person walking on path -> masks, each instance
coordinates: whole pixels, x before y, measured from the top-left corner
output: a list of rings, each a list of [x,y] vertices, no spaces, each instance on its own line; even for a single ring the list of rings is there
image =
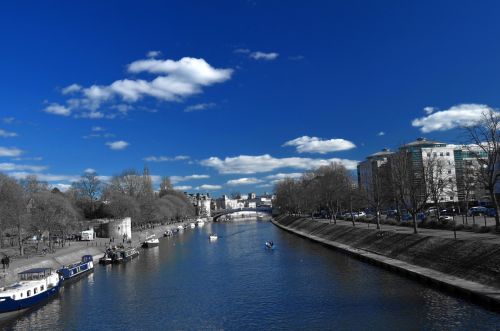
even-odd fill
[[[10,260],[9,256],[6,255],[5,258],[5,262],[7,270],[8,269],[10,264]]]
[[[6,263],[5,258],[4,256],[1,260],[2,266],[3,266],[3,270],[5,271]]]

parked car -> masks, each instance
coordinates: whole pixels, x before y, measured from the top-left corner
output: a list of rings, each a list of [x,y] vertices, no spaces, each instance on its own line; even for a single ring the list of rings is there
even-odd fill
[[[494,208],[488,208],[487,212],[486,213],[487,216],[490,217],[495,217],[497,213],[496,209]]]
[[[453,221],[453,216],[447,215],[443,215],[441,216],[440,216],[439,220],[442,221]]]
[[[488,210],[489,209],[483,206],[475,206],[477,207],[473,207],[468,210],[468,215],[471,216],[477,216],[487,214]]]

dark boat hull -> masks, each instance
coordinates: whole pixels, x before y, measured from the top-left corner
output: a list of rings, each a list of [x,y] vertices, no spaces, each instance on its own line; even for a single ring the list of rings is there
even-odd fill
[[[1,302],[0,303],[0,319],[12,317],[15,314],[33,307],[44,302],[58,294],[62,282],[59,281],[58,285],[51,288],[43,292],[24,299],[19,300],[15,300],[9,297],[0,297]]]

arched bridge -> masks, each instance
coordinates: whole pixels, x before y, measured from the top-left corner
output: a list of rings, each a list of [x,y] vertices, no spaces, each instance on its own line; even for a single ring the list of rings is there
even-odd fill
[[[266,213],[270,215],[272,214],[272,207],[264,206],[260,207],[254,208],[243,208],[229,209],[219,210],[212,212],[212,217],[214,222],[218,221],[218,219],[222,216],[227,215],[238,212],[243,212],[248,211]]]

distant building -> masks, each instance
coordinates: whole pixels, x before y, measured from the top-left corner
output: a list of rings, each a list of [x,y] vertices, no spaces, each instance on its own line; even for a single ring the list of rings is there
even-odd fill
[[[385,177],[386,180],[390,179],[390,175],[389,177],[388,174],[390,170],[389,163],[389,158],[393,153],[388,149],[384,149],[381,151],[373,154],[369,156],[363,161],[359,163],[357,167],[358,177],[358,187],[362,189],[369,194],[373,194],[374,182],[374,174]],[[391,183],[385,183],[387,185]]]
[[[256,199],[256,193],[249,193],[248,195],[248,199],[253,200],[251,199]]]
[[[197,217],[198,216],[204,217],[208,217],[211,216],[212,204],[212,200],[209,194],[202,194],[198,193],[196,194],[186,194],[187,198],[188,198],[195,208]]]
[[[131,219],[130,217],[126,217],[122,219],[108,219],[98,220],[100,224],[98,232],[100,237],[110,238],[114,238],[117,240],[123,239],[128,240],[132,238]]]

